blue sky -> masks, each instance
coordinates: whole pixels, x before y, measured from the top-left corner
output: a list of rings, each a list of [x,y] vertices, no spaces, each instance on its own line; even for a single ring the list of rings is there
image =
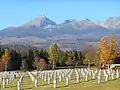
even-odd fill
[[[86,18],[88,18],[92,20],[93,21],[99,21],[107,19],[109,17],[111,17],[120,16],[120,0],[0,0],[0,29],[2,29],[9,26],[18,26],[23,24],[40,15],[43,15],[48,17],[54,21],[58,23],[60,23],[64,21],[66,19],[75,19],[82,20]]]

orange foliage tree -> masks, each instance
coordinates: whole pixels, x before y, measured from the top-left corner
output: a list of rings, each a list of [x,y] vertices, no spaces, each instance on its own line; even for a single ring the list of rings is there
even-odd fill
[[[2,56],[2,60],[4,64],[5,62],[5,71],[7,69],[7,65],[9,60],[10,60],[10,56],[9,51],[8,49],[5,49],[5,52]]]
[[[41,59],[40,60],[40,69],[42,70],[47,68],[47,64],[43,58]]]
[[[115,58],[117,57],[117,50],[118,42],[115,36],[111,34],[107,35],[109,36],[105,36],[100,39],[99,46],[99,52],[100,64],[104,65],[107,64],[113,63]]]
[[[4,69],[4,65],[5,65],[0,58],[0,71],[3,71]]]
[[[5,49],[5,52],[2,56],[2,61],[5,62],[10,60],[10,56],[9,51],[8,49]]]

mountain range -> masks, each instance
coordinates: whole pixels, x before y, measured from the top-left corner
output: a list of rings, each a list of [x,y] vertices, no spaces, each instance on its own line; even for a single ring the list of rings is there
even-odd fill
[[[84,46],[86,44],[96,44],[100,38],[101,37],[110,33],[111,33],[115,34],[119,39],[120,37],[120,17],[111,17],[107,19],[104,21],[94,22],[89,19],[81,20],[70,19],[66,20],[59,24],[58,24],[47,17],[45,16],[39,16],[34,19],[20,26],[16,27],[8,27],[2,30],[0,30],[0,40],[1,44],[6,45],[6,44],[21,45],[27,45],[36,46],[41,48],[45,48],[52,43],[56,42],[57,43],[58,43],[61,48],[80,48]]]

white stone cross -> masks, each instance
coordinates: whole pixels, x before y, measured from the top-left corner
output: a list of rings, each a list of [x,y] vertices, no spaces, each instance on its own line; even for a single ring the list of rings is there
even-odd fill
[[[3,88],[5,88],[5,80],[3,78]]]
[[[108,74],[106,74],[105,76],[105,80],[107,83],[108,79]]]
[[[111,75],[112,81],[114,78],[114,73],[112,71]]]
[[[17,90],[20,90],[21,89],[21,85],[19,81],[17,83]]]
[[[116,78],[119,78],[120,75],[118,70],[116,70]]]
[[[78,76],[76,77],[77,83],[80,83],[80,77]]]
[[[98,75],[98,83],[101,83],[101,75]]]
[[[88,74],[85,74],[85,81],[88,81]]]
[[[51,80],[49,76],[48,79],[48,84],[52,83],[49,81]]]
[[[62,78],[60,74],[59,76],[59,82],[63,81],[62,80]]]
[[[6,82],[7,86],[9,83],[9,79],[7,77]]]
[[[55,78],[53,81],[54,86],[53,84],[54,88],[58,87],[57,86],[57,80]]]
[[[68,75],[69,80],[71,80],[71,75]]]
[[[47,81],[47,77],[45,73],[44,79],[45,83]]]
[[[37,87],[38,83],[38,81],[39,80],[35,79],[35,85],[34,83],[35,87]]]
[[[66,77],[66,84],[68,87],[69,83],[69,77]]]

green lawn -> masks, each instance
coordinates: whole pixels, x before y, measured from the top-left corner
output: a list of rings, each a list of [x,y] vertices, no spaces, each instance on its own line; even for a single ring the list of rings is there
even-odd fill
[[[58,86],[55,90],[120,90],[120,79],[112,80],[107,81],[109,82],[104,82],[99,84],[97,83],[97,79],[93,80],[90,78],[89,77],[89,81],[85,82],[83,78],[81,78],[81,82],[78,84],[77,84],[74,76],[73,76],[69,86],[66,86],[66,84],[64,80],[62,80],[62,82],[58,84]],[[54,90],[53,86],[53,84],[48,85],[47,82],[45,82],[39,78],[38,79],[39,83],[38,87],[34,87],[34,86],[30,78],[31,77],[28,77],[26,76],[23,81],[22,86],[22,90]],[[1,90],[17,90],[16,84],[17,86],[17,81],[19,78],[16,79],[13,81],[14,82],[10,84],[4,89]]]

